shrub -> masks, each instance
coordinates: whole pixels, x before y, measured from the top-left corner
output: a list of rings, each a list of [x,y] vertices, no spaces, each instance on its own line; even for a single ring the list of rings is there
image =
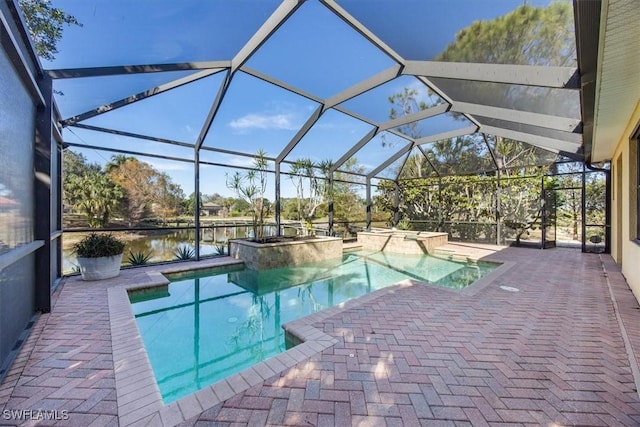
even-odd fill
[[[93,258],[113,256],[122,254],[125,246],[124,242],[110,234],[105,234],[91,233],[73,245],[73,250],[79,258]]]

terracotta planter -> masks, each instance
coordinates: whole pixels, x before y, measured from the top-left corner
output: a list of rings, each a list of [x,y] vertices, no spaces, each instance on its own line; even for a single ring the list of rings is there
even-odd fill
[[[77,257],[77,261],[79,265],[82,279],[87,281],[102,280],[119,276],[123,253],[115,256],[92,258]]]

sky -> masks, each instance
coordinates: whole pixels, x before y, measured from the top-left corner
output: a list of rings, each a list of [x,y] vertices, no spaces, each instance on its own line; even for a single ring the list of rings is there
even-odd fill
[[[54,62],[43,61],[44,69],[52,69],[230,60],[278,6],[277,1],[119,0],[54,0],[53,4],[76,17],[83,27],[66,27]],[[249,68],[271,76],[322,99],[326,99],[394,65],[391,59],[316,0],[307,0],[295,13],[245,64]],[[478,19],[491,19],[513,10],[523,0],[432,0],[373,0],[368,2],[351,0],[336,2],[374,32],[389,46],[407,59],[430,60],[454,40],[456,32]],[[278,155],[318,106],[317,102],[272,85],[243,72],[234,75],[205,141],[205,146],[249,153],[264,149],[270,157]],[[222,71],[169,91],[86,120],[86,124],[193,143],[197,140],[208,112],[226,74]],[[78,79],[56,80],[53,87],[65,94],[56,98],[63,117],[67,118],[191,74],[191,70]],[[313,161],[336,160],[372,129],[371,125],[334,110],[328,110],[286,158],[310,157]],[[418,100],[430,100],[426,86],[413,76],[403,76],[346,102],[342,106],[357,114],[382,122],[389,119],[389,96],[408,87],[418,90]],[[159,154],[172,157],[193,158],[193,149],[74,128],[63,131],[64,141]],[[397,138],[394,144],[383,144],[379,135],[355,155],[366,172],[373,170],[404,143],[402,138],[386,135],[387,140]],[[193,166],[189,163],[145,157],[140,158],[166,173],[188,194],[194,189]],[[225,184],[225,173],[233,173],[233,169],[208,166],[201,170],[201,193],[231,195]],[[446,114],[421,122],[419,127],[425,135],[468,126]],[[252,160],[246,157],[203,151],[201,160],[232,165],[249,166]],[[77,149],[91,161],[103,164],[112,156],[108,151]],[[282,195],[289,198],[295,194],[289,179],[282,177]],[[528,1],[532,5],[547,5],[548,1]]]

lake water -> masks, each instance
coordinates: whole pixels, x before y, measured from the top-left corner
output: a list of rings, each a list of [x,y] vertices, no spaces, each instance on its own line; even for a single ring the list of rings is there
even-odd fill
[[[156,230],[152,231],[120,232],[112,232],[114,236],[121,238],[126,242],[123,258],[123,264],[127,265],[128,252],[136,253],[141,252],[153,255],[148,263],[167,261],[175,259],[175,251],[182,246],[188,246],[193,249],[195,245],[195,230]],[[227,239],[244,238],[252,227],[243,225],[242,226],[208,227],[200,229],[200,256],[209,256],[218,254],[222,251],[227,254]],[[72,244],[88,233],[65,232],[63,236],[63,273],[71,273],[77,264],[75,255],[72,250]],[[269,235],[275,235],[275,227],[267,226],[265,231]],[[295,233],[295,229],[285,228],[285,234],[289,235]]]

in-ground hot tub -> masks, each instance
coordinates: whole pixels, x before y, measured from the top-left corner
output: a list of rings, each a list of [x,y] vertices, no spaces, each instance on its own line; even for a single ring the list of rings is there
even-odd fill
[[[357,241],[361,245],[363,250],[374,251],[383,251],[404,254],[422,254],[433,253],[436,247],[448,245],[448,234],[440,232],[424,232],[393,230],[380,230],[378,231],[369,231],[359,232],[357,236]]]
[[[312,262],[335,259],[341,259],[343,251],[343,242],[341,238],[316,236],[316,237],[298,240],[286,239],[282,241],[271,243],[259,243],[246,240],[229,240],[230,256],[244,261],[246,266],[255,270],[261,270],[296,265]]]

